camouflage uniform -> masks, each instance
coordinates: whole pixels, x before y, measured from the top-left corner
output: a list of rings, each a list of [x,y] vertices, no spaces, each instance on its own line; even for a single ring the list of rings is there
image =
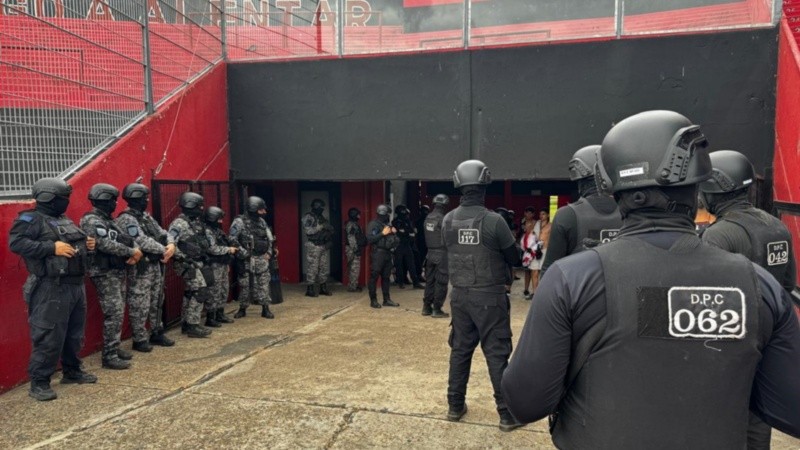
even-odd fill
[[[89,261],[88,274],[96,288],[103,316],[103,342],[102,357],[104,361],[116,359],[119,346],[124,313],[125,261],[134,255],[134,241],[138,230],[133,227],[127,230],[120,229],[109,214],[97,208],[93,208],[81,218],[80,225],[85,233],[96,240],[95,252],[90,254]]]
[[[348,287],[353,290],[358,288],[358,284],[360,272],[362,251],[366,244],[366,240],[363,231],[357,221],[351,220],[346,223],[345,230],[347,241],[345,249],[348,271]]]
[[[132,208],[127,208],[116,219],[117,226],[123,230],[136,230],[135,244],[140,248],[144,255],[135,266],[128,268],[128,276],[129,282],[127,294],[130,320],[133,333],[134,342],[140,342],[147,341],[150,336],[146,327],[149,318],[152,333],[162,330],[162,316],[164,279],[163,266],[160,262],[166,250],[165,245],[175,242],[149,213],[139,211]]]
[[[303,230],[308,239],[305,245],[306,251],[306,280],[309,285],[326,283],[330,273],[329,251],[331,243],[333,228],[324,216],[309,212],[303,217],[302,222]]]
[[[183,322],[188,325],[200,325],[203,304],[210,304],[212,296],[209,284],[214,284],[212,273],[206,269],[206,273],[204,274],[204,265],[210,246],[205,227],[200,218],[191,218],[181,213],[169,226],[168,233],[177,245],[173,267],[176,272],[184,281],[184,294],[182,312]]]
[[[211,289],[211,298],[210,303],[207,307],[207,311],[212,312],[225,306],[229,293],[229,269],[232,258],[229,249],[231,246],[229,240],[220,228],[206,226],[206,233],[210,245],[208,253],[210,255],[208,264],[212,269],[215,282]]]
[[[271,232],[263,218],[253,218],[246,213],[235,218],[231,226],[229,236],[232,244],[239,247],[240,256],[243,260],[237,272],[240,289],[239,295],[240,309],[246,309],[250,302],[251,291],[250,280],[251,274],[255,288],[252,292],[253,303],[264,306],[270,304],[269,291],[270,276],[269,271],[269,256],[272,246]]]

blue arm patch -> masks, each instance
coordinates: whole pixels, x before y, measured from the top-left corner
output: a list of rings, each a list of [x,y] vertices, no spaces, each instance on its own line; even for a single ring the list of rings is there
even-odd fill
[[[19,216],[19,220],[21,220],[30,223],[34,220],[35,216],[32,214],[27,214],[27,213]]]

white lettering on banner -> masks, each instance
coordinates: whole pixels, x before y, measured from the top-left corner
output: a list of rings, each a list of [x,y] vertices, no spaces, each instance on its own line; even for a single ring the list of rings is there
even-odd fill
[[[476,229],[458,229],[458,244],[465,245],[476,245],[480,244],[480,230]]]
[[[767,262],[769,266],[778,265],[783,265],[788,264],[789,260],[788,249],[788,241],[780,241],[778,242],[772,242],[767,245]]]
[[[739,288],[725,287],[673,287],[668,292],[669,324],[669,335],[678,338],[699,338],[740,339],[746,335],[746,307],[744,294]]]

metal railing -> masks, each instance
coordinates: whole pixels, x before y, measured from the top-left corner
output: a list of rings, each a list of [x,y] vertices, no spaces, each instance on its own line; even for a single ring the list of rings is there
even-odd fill
[[[369,0],[58,0],[54,1],[0,0],[0,198],[27,196],[32,182],[43,176],[69,177],[172,95],[218,62],[331,57],[382,53],[491,46],[571,40],[610,39],[640,35],[678,33],[766,26],[778,23],[781,0],[677,0],[669,4],[624,0],[501,2],[473,0],[438,2],[411,0],[384,2],[379,10]],[[787,0],[788,11],[800,10],[795,0]]]

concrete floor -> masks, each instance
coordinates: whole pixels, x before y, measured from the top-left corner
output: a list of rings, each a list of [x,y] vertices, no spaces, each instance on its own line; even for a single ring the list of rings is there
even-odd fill
[[[132,369],[121,372],[101,369],[98,353],[85,360],[85,367],[100,378],[97,385],[59,385],[57,374],[53,385],[60,398],[42,404],[27,397],[27,384],[0,396],[0,448],[94,448],[140,449],[187,448],[553,448],[544,420],[507,434],[500,432],[483,355],[477,350],[468,395],[469,412],[459,424],[445,421],[449,321],[421,317],[421,290],[394,290],[393,297],[402,307],[376,310],[369,308],[366,294],[348,294],[339,286],[334,296],[308,300],[299,286],[284,286],[286,303],[271,307],[278,318],[268,321],[259,317],[257,307],[251,307],[249,316],[215,331],[210,339],[188,339],[175,330],[168,334],[178,342],[174,348],[157,348],[150,354],[135,353]],[[512,324],[516,335],[521,329],[529,304],[516,292],[512,305]],[[799,449],[800,441],[774,432],[773,449]]]

